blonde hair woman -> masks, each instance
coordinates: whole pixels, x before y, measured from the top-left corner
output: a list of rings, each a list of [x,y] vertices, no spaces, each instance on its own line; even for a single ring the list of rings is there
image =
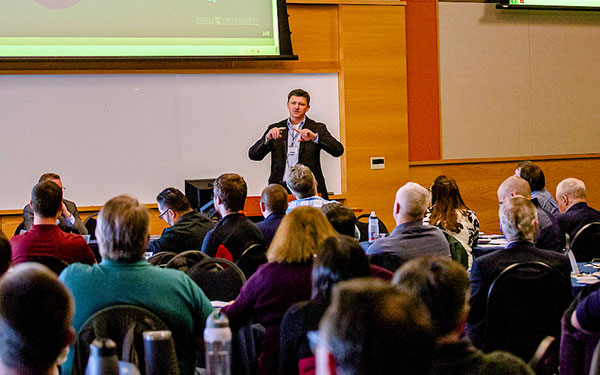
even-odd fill
[[[266,331],[258,361],[258,374],[276,374],[278,370],[280,326],[283,315],[291,305],[297,302],[311,298],[311,279],[312,261],[318,246],[324,239],[337,234],[323,213],[318,209],[308,206],[302,206],[296,208],[284,217],[267,252],[268,263],[260,267],[247,282],[234,302],[222,309],[229,318],[232,329],[238,329],[252,320],[263,325]]]

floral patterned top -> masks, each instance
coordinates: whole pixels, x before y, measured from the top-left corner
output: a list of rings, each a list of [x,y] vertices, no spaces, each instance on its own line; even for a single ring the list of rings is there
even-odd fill
[[[457,233],[451,230],[446,230],[450,233],[455,236],[457,240],[461,242],[468,254],[469,258],[469,269],[471,268],[472,262],[472,249],[479,235],[479,221],[475,212],[471,210],[456,210],[457,214],[457,220],[461,228]],[[423,222],[424,225],[432,225],[429,219],[432,213],[433,207],[429,207],[426,212]],[[434,225],[440,227],[439,222]]]

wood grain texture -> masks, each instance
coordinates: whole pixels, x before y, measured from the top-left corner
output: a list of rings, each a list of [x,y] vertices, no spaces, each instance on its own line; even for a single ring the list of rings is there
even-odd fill
[[[478,214],[482,231],[492,233],[498,233],[499,229],[497,190],[498,186],[508,177],[513,174],[518,162],[511,161],[472,164],[452,165],[410,166],[410,179],[426,187],[430,186],[435,178],[442,174],[452,177],[456,180],[465,203]],[[593,207],[600,208],[600,176],[597,172],[600,167],[600,158],[592,159],[560,160],[539,161],[535,162],[543,169],[546,179],[546,188],[554,197],[557,184],[566,177],[575,177],[586,182],[588,203]]]
[[[366,213],[375,210],[389,228],[394,226],[391,214],[395,192],[408,178],[407,106],[406,97],[406,76],[404,7],[396,7],[349,5],[341,5],[340,9],[341,65],[344,76],[344,90],[345,136],[346,143],[345,160],[347,189],[346,194],[350,206],[362,208]],[[372,156],[385,156],[385,170],[370,170],[370,160]]]

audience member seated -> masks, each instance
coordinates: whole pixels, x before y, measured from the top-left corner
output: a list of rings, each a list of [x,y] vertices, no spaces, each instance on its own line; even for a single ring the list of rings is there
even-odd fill
[[[199,213],[192,209],[186,196],[180,191],[173,187],[169,187],[160,192],[156,198],[158,203],[159,217],[167,223],[170,227],[164,229],[160,238],[150,242],[147,250],[154,254],[162,251],[166,251],[178,253],[188,250],[200,250],[205,236],[209,230],[213,228],[214,224],[207,216]]]
[[[537,199],[540,206],[556,217],[560,214],[557,202],[547,190],[545,186],[546,183],[544,174],[541,168],[536,164],[530,161],[520,162],[514,174],[526,180],[530,186],[532,199]]]
[[[600,212],[587,205],[586,198],[586,187],[583,181],[573,178],[568,178],[563,180],[557,185],[556,196],[561,214],[558,217],[558,223],[562,232],[570,235],[571,242],[579,230],[585,225],[592,222],[600,222]]]
[[[296,207],[301,206],[310,206],[319,208],[326,204],[337,202],[333,201],[329,201],[317,195],[317,183],[313,174],[309,168],[301,164],[297,164],[289,170],[289,175],[286,180],[286,184],[296,198],[297,199],[289,203],[287,211],[288,213]]]
[[[213,229],[208,232],[202,245],[202,252],[212,257],[219,257],[234,261],[237,261],[241,255],[250,245],[257,244],[264,244],[264,237],[258,228],[244,215],[243,211],[247,193],[247,186],[245,181],[241,176],[231,173],[220,175],[214,182],[214,205],[217,212],[221,215],[221,219]]]
[[[367,250],[367,255],[372,255],[386,253],[395,255],[400,258],[400,264],[415,257],[429,255],[450,256],[449,244],[444,235],[439,229],[422,223],[427,207],[429,195],[427,189],[413,182],[408,182],[397,191],[393,209],[393,215],[397,225],[388,237],[377,239]]]
[[[312,274],[312,300],[293,304],[284,316],[281,327],[280,375],[307,374],[315,374],[315,360],[306,335],[308,331],[317,330],[320,321],[330,302],[332,288],[339,282],[353,278],[370,276],[370,271],[368,259],[358,242],[349,236],[329,237],[321,243],[313,265]]]
[[[10,243],[2,231],[0,229],[0,277],[11,267],[12,263],[12,256],[11,247]]]
[[[99,213],[96,231],[100,253],[102,257],[101,263],[91,266],[74,264],[66,268],[59,277],[75,298],[75,314],[72,326],[78,331],[89,317],[103,308],[118,304],[128,304],[141,306],[156,314],[168,327],[172,331],[181,375],[194,375],[196,362],[195,351],[195,340],[202,336],[206,319],[212,311],[210,302],[199,287],[183,272],[171,269],[164,269],[153,266],[143,258],[149,240],[149,211],[135,199],[128,196],[119,196],[108,201]],[[68,360],[63,369],[63,374],[71,374],[72,359],[72,349]]]
[[[357,229],[356,227],[357,219],[354,213],[350,208],[337,203],[329,203],[321,207],[321,211],[325,214],[330,223],[337,232],[354,238],[358,240],[357,235]]]
[[[507,178],[499,187],[497,191],[497,195],[500,206],[506,201],[516,196],[521,196],[531,200],[535,207],[537,212],[537,219],[539,223],[534,236],[534,242],[535,246],[541,249],[561,251],[564,246],[564,235],[562,234],[556,218],[549,212],[541,207],[536,199],[531,199],[531,193],[529,185],[523,178],[514,175]]]
[[[322,375],[332,374],[331,367],[340,375],[377,375],[386,374],[421,375],[430,373],[434,346],[434,340],[430,318],[426,308],[420,300],[412,294],[402,292],[390,284],[374,279],[357,279],[339,283],[334,289],[331,305],[327,310],[319,326],[319,338],[316,351],[317,363],[317,374]]]
[[[0,375],[59,375],[58,365],[63,362],[68,348],[74,339],[74,332],[70,325],[73,315],[73,301],[69,293],[52,272],[44,266],[37,264],[22,264],[0,279]]]
[[[533,371],[519,358],[507,352],[498,351],[486,354],[473,346],[469,340],[463,337],[469,309],[469,277],[467,272],[460,264],[446,258],[432,257],[424,257],[411,260],[404,265],[395,273],[393,283],[405,291],[413,293],[420,297],[429,310],[434,328],[436,340],[436,349],[433,364],[433,375],[460,375],[464,374],[481,375],[502,375],[506,374],[521,375],[534,375]]]
[[[569,260],[565,255],[555,252],[542,250],[534,246],[533,241],[538,224],[536,207],[528,199],[520,197],[504,200],[499,214],[501,227],[508,243],[505,248],[475,259],[471,272],[471,308],[467,326],[468,334],[475,346],[482,347],[484,335],[484,323],[486,311],[486,304],[489,288],[494,279],[506,268],[515,263],[541,261],[561,272],[568,280],[571,270]],[[514,306],[516,310],[520,306]]]
[[[455,180],[446,176],[442,175],[436,178],[431,188],[432,200],[432,206],[428,208],[423,221],[424,224],[434,225],[445,230],[455,237],[463,246],[468,254],[468,266],[471,267],[472,263],[472,248],[478,239],[479,233],[479,221],[475,212],[471,210],[465,205]]]
[[[583,298],[580,294],[577,298],[582,298],[573,310],[567,309],[568,316],[565,317],[569,320],[563,322],[561,342],[560,374],[568,375],[591,374],[596,372],[589,371],[594,350],[598,343],[598,339],[600,335],[600,290],[591,291],[591,292]]]
[[[26,233],[11,238],[12,258],[15,265],[24,262],[33,260],[37,257],[43,256],[56,258],[69,264],[79,262],[91,265],[97,262],[90,248],[82,236],[61,231],[57,223],[57,219],[62,210],[62,188],[50,179],[35,185],[32,191],[30,204],[34,212],[33,225]]]
[[[356,230],[356,224],[357,220],[353,210],[338,203],[330,203],[321,207],[321,211],[325,214],[329,222],[338,233],[355,238]],[[393,276],[392,272],[382,267],[376,265],[370,264],[371,276],[379,278],[383,280],[391,280]]]
[[[286,212],[288,205],[288,194],[284,187],[278,184],[270,184],[263,189],[259,205],[264,220],[256,224],[264,236],[267,248],[269,246]]]
[[[57,223],[60,229],[67,232],[74,232],[83,235],[87,235],[88,232],[79,215],[76,204],[63,198],[60,213],[57,219]],[[25,230],[29,230],[34,223],[34,212],[31,205],[26,205],[23,210],[23,221]],[[59,175],[54,173],[44,173],[39,179],[38,184],[47,181],[54,181],[63,191],[64,189]]]
[[[251,321],[262,324],[266,330],[258,360],[258,375],[272,375],[277,373],[279,360],[280,328],[282,317],[290,306],[297,302],[310,299],[311,293],[311,279],[312,263],[319,244],[326,238],[337,235],[322,212],[315,208],[304,206],[296,209],[285,216],[267,252],[268,263],[263,265],[253,274],[242,288],[240,294],[233,303],[223,308],[229,318],[231,329],[237,330]]]

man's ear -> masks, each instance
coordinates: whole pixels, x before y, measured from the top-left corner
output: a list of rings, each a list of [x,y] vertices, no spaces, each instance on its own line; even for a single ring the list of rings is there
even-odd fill
[[[262,214],[263,213],[267,210],[266,209],[264,202],[260,201],[259,203],[259,207]]]
[[[401,212],[400,211],[401,207],[399,202],[395,202],[394,207],[394,214],[397,215]]]
[[[33,211],[33,204],[31,200],[29,202],[29,206]]]

